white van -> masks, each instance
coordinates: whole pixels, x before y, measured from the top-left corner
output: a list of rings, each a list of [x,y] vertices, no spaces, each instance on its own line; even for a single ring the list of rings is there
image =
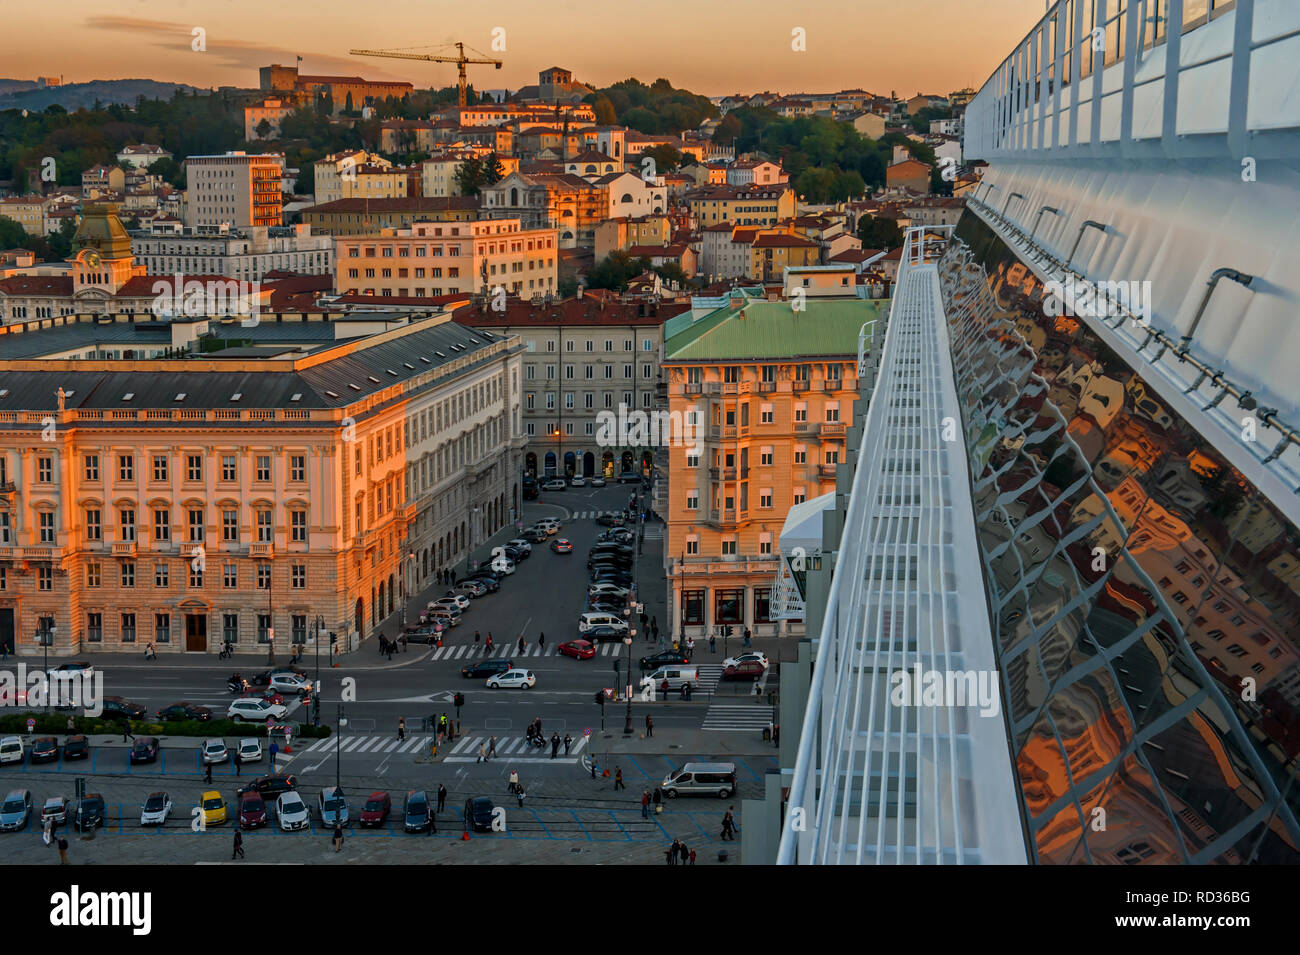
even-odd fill
[[[660,787],[666,797],[673,798],[679,795],[715,795],[721,798],[727,798],[735,794],[736,788],[736,772],[734,763],[701,763],[685,763],[682,768],[668,774],[664,779]]]
[[[662,689],[664,681],[668,682],[670,691],[680,690],[683,685],[689,684],[693,692],[700,685],[696,666],[674,664],[658,668],[648,676],[657,691]]]
[[[24,759],[24,748],[21,738],[17,736],[8,736],[0,740],[0,764],[12,762],[22,763]]]
[[[580,615],[578,629],[580,633],[584,633],[594,627],[601,626],[608,626],[623,629],[627,629],[627,623],[623,618],[609,613],[601,612],[586,612]]]

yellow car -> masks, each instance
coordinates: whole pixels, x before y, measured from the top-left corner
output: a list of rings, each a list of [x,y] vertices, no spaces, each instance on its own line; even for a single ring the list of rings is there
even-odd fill
[[[213,790],[202,793],[200,804],[203,814],[204,826],[219,825],[225,823],[228,818],[227,807],[221,795],[218,791]]]

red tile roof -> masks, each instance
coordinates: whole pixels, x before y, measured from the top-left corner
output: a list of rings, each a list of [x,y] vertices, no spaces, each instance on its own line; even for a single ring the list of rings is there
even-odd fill
[[[450,197],[403,197],[370,199],[362,198],[346,198],[312,206],[302,210],[303,213],[410,212],[416,213],[453,210],[477,210],[479,206],[478,196],[454,196]]]

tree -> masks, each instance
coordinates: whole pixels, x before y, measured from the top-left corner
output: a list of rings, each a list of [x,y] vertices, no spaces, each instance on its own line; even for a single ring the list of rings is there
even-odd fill
[[[482,170],[482,162],[474,157],[467,157],[456,169],[454,177],[459,194],[466,196],[477,196],[481,184]]]
[[[255,128],[255,131],[258,138],[264,140],[268,139],[273,128],[268,119],[264,118],[259,121]]]
[[[630,280],[649,269],[649,260],[644,258],[633,259],[625,250],[615,250],[592,269],[587,278],[587,287],[609,289],[621,292],[625,290]]]
[[[722,119],[714,130],[712,139],[715,143],[724,144],[731,144],[743,131],[743,127],[739,118],[732,113],[728,113]]]
[[[614,125],[617,121],[617,115],[613,105],[607,96],[598,93],[591,97],[595,118],[596,125]]]
[[[863,248],[874,248],[889,251],[902,245],[903,238],[901,230],[896,220],[884,217],[863,216],[858,223],[857,234],[862,243]]]
[[[494,184],[502,179],[505,174],[504,168],[496,152],[492,151],[481,165],[482,185]]]
[[[655,168],[658,172],[673,171],[680,165],[682,158],[681,153],[670,145],[666,144],[645,149],[640,155],[644,157],[650,157],[655,163]]]

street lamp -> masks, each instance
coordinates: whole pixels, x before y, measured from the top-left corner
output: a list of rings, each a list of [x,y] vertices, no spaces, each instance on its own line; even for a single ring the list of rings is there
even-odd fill
[[[317,615],[315,622],[315,665],[316,672],[313,699],[313,707],[315,714],[315,725],[319,725],[319,695],[321,686],[320,681],[320,674],[319,651],[324,625],[324,621],[322,615]]]
[[[634,631],[629,631],[628,635],[623,638],[628,654],[627,663],[628,681],[626,689],[626,712],[624,732],[625,738],[633,734],[631,701],[632,697],[632,647]]]
[[[52,621],[53,618],[42,618],[43,621],[50,621],[36,634],[43,648],[44,656],[44,676],[46,680],[46,709],[48,714],[50,707],[49,676],[48,659],[48,648],[53,642],[57,627]]]
[[[341,791],[341,733],[343,728],[348,724],[345,718],[342,703],[337,706],[336,747],[336,792]]]

